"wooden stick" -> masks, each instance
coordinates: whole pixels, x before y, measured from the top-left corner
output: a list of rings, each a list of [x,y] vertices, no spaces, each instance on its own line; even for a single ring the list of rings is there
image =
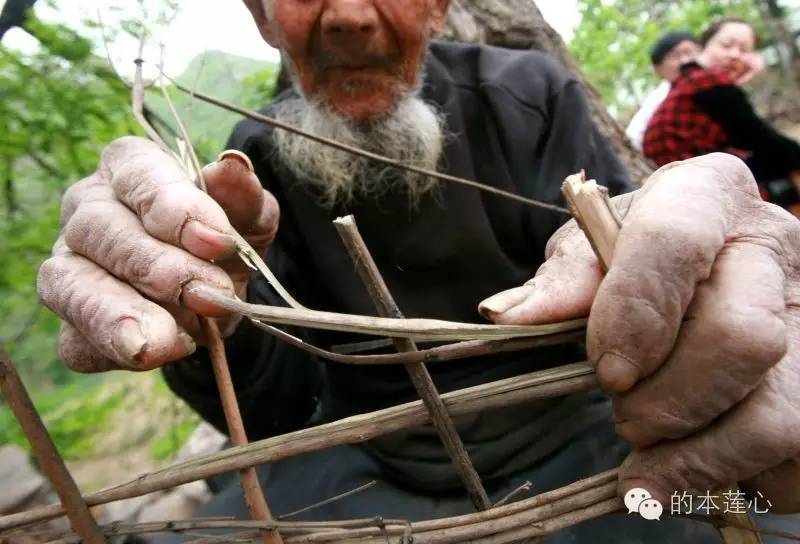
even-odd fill
[[[298,348],[315,355],[337,363],[356,365],[371,365],[404,364],[420,362],[436,363],[486,355],[582,341],[585,339],[585,330],[581,329],[575,331],[525,338],[498,340],[476,340],[453,343],[413,352],[360,355],[353,355],[328,351],[308,343],[280,329],[255,320],[250,320],[254,326]]]
[[[495,194],[533,206],[568,215],[568,210],[556,205],[529,198],[472,180],[458,177],[404,163],[394,159],[308,132],[257,112],[246,110],[223,100],[186,87],[169,77],[162,70],[161,74],[178,89],[203,101],[271,126],[292,133],[333,148],[397,168],[440,180],[457,183]]]
[[[433,424],[455,469],[466,489],[476,509],[485,510],[491,508],[491,502],[472,463],[454,424],[424,363],[420,362],[405,363],[406,370],[416,391],[426,408]],[[361,236],[353,215],[335,219],[334,225],[344,243],[357,271],[380,315],[384,317],[403,318],[402,313],[396,303]],[[399,352],[417,352],[417,347],[413,340],[406,338],[394,338],[393,342]]]
[[[576,221],[584,232],[604,270],[608,272],[613,256],[613,252],[620,229],[620,225],[615,214],[610,208],[606,188],[599,186],[594,180],[586,181],[584,171],[566,178],[562,190]]]
[[[250,443],[142,475],[127,482],[86,496],[85,501],[91,506],[139,496],[226,473],[344,444],[363,442],[378,436],[428,423],[430,418],[420,400],[366,414],[353,416],[334,422]],[[598,383],[592,368],[582,362],[514,377],[443,394],[442,397],[451,415],[459,415],[596,389]],[[0,531],[11,529],[64,515],[61,505],[55,504],[0,517]]]
[[[369,489],[377,485],[377,480],[372,480],[372,481],[340,494],[333,496],[297,510],[278,516],[277,520],[283,520],[315,509],[344,499]]]
[[[210,318],[200,317],[200,322],[208,343],[208,349],[229,433],[234,446],[246,446],[248,442],[226,357],[224,344],[219,329],[214,321]],[[255,468],[248,467],[240,470],[240,478],[247,508],[253,520],[271,522],[273,518],[262,489]],[[261,533],[264,544],[283,544],[283,540],[277,530],[266,530]]]
[[[0,388],[29,442],[41,469],[45,474],[59,498],[73,530],[88,544],[103,544],[107,541],[83,498],[79,489],[67,468],[39,415],[7,352],[0,343]]]
[[[211,361],[228,429],[232,442],[236,445],[244,445],[248,443],[228,366],[222,337],[216,322],[208,318],[197,316],[207,341]],[[272,517],[254,468],[248,466],[240,471],[240,478],[247,508],[254,520],[270,521]],[[144,92],[141,70],[141,59],[145,38],[144,32],[140,41],[139,58],[136,62],[136,73],[132,93],[132,108],[137,119],[151,138],[165,148],[165,152],[172,153],[155,130],[149,124],[143,114]],[[184,166],[188,172],[194,171],[200,179],[201,188],[206,191],[206,184],[196,155],[190,141],[185,127],[175,109],[168,92],[162,87],[164,97],[185,140],[184,144],[188,149],[191,160]],[[284,544],[278,531],[271,530],[261,533],[263,544]],[[244,257],[248,254],[244,250],[248,248],[254,253],[252,249],[241,236],[236,233],[238,250]],[[228,160],[241,160],[237,155]],[[177,159],[182,162],[180,155]]]
[[[586,181],[584,172],[567,177],[562,187],[563,192],[578,223],[589,241],[605,271],[609,270],[613,257],[614,248],[621,228],[620,222],[616,215],[608,198],[606,190],[597,185],[595,181]],[[721,539],[726,544],[761,544],[761,539],[749,514],[740,514],[724,513],[717,516],[724,521],[730,521],[733,525],[719,528]],[[748,525],[752,530],[742,530],[735,525]],[[728,491],[733,490],[738,491],[738,485],[734,485]],[[720,496],[724,490],[715,493]]]
[[[302,326],[321,329],[364,334],[430,340],[499,339],[531,337],[578,330],[585,326],[587,319],[578,319],[550,324],[525,326],[519,325],[489,325],[420,318],[410,318],[404,319],[368,316],[263,305],[250,304],[220,293],[205,286],[200,285],[192,288],[192,293],[207,301],[227,310],[261,321],[280,324]]]
[[[277,527],[289,536],[286,542],[351,542],[357,538],[360,542],[383,543],[413,534],[414,542],[422,544],[453,544],[515,529],[546,520],[559,519],[565,514],[580,511],[595,504],[612,499],[616,501],[617,509],[621,508],[621,502],[616,496],[617,470],[611,470],[567,485],[518,502],[475,513],[410,523],[406,520],[377,518],[321,522],[277,522],[269,523],[257,521],[204,519],[180,521],[152,522],[133,524],[112,524],[106,527],[108,535],[142,534],[158,532],[183,532],[200,529],[269,528]]]

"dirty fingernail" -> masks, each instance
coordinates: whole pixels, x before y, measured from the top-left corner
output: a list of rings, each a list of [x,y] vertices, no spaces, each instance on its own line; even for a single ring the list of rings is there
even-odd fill
[[[236,160],[240,162],[252,173],[255,171],[252,163],[248,156],[240,151],[236,150],[229,149],[222,152],[216,161],[220,162],[226,159],[232,159]]]
[[[209,260],[217,259],[228,256],[235,251],[235,242],[232,236],[213,229],[195,220],[191,220],[186,223],[181,233],[181,243],[182,247],[197,256]]]
[[[639,377],[639,368],[630,360],[616,353],[610,352],[606,352],[598,361],[596,367],[597,375],[601,385],[606,391],[621,392],[625,392],[634,386]]]
[[[517,306],[526,300],[531,292],[530,287],[523,286],[508,290],[495,295],[481,302],[478,309],[481,314],[488,319],[491,319],[498,314],[502,314]]]
[[[122,320],[117,326],[112,337],[112,345],[114,349],[123,361],[130,363],[137,362],[147,347],[147,341],[137,321],[131,318]]]

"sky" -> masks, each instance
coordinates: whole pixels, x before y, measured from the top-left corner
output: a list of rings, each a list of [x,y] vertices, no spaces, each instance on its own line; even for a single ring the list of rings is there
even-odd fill
[[[182,3],[181,10],[168,29],[156,32],[164,43],[166,55],[164,64],[168,73],[179,74],[189,61],[206,50],[219,50],[260,60],[276,60],[279,56],[261,38],[243,2],[225,2],[222,10],[220,0],[195,0]],[[136,5],[130,0],[58,0],[58,10],[48,6],[42,1],[38,2],[36,9],[39,16],[49,21],[57,21],[72,26],[84,19],[97,20],[99,10],[105,27],[113,28],[121,14],[114,6],[123,7],[122,13],[134,13],[129,6]],[[566,39],[570,38],[579,18],[575,0],[537,0],[537,4],[545,17]],[[122,73],[126,73],[137,53],[137,41],[120,38],[108,43],[108,50],[116,66]],[[25,50],[35,47],[35,40],[18,29],[13,29],[3,40],[4,45]],[[162,4],[157,0],[146,0],[145,4],[152,10],[157,11]],[[158,49],[149,51],[149,57],[161,57]]]

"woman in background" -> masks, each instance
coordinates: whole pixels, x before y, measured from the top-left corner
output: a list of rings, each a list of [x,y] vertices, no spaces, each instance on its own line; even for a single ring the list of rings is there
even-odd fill
[[[787,207],[798,203],[800,187],[800,144],[779,133],[758,116],[745,93],[735,82],[752,69],[752,61],[757,43],[757,36],[752,26],[745,20],[727,17],[712,24],[701,36],[702,51],[695,62],[684,65],[668,96],[654,114],[645,133],[643,149],[645,155],[660,166],[672,162],[714,152],[726,152],[734,154],[745,160],[759,183],[762,195],[765,199]]]

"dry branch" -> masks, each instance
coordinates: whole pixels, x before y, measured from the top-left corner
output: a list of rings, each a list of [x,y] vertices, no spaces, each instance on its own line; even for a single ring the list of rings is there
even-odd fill
[[[473,503],[478,510],[485,510],[491,507],[491,503],[478,474],[466,450],[454,424],[424,363],[419,361],[404,365],[416,391],[427,410],[432,422],[453,465],[456,472],[462,481]],[[354,217],[350,216],[336,219],[334,225],[343,241],[358,273],[376,307],[378,314],[385,317],[404,318],[359,232]],[[413,340],[406,338],[394,338],[393,342],[399,352],[418,352],[417,347]]]
[[[127,524],[112,524],[103,528],[109,536],[166,532],[186,533],[190,531],[228,529],[251,529],[246,533],[237,533],[204,539],[199,542],[230,542],[232,538],[253,538],[255,529],[280,529],[290,543],[311,543],[328,542],[341,544],[356,541],[364,544],[409,543],[411,536],[416,544],[451,544],[497,538],[505,539],[508,534],[534,529],[530,536],[538,536],[592,517],[622,508],[621,501],[616,496],[617,470],[611,470],[518,502],[475,513],[417,522],[379,517],[352,520],[317,522],[265,522],[223,519],[205,519]],[[76,543],[76,538],[64,538],[63,543]]]
[[[246,445],[248,441],[227,362],[224,343],[217,323],[210,318],[197,316],[208,344],[211,362],[229,434],[233,443],[238,446]],[[254,467],[248,467],[240,470],[240,480],[247,508],[253,519],[267,522],[273,520]],[[184,139],[178,141],[183,157],[177,157],[191,177],[198,176],[202,191],[208,190],[195,152],[185,127],[175,109],[169,94],[162,84],[163,95]],[[132,92],[132,106],[137,119],[152,139],[164,146],[157,132],[146,120],[143,113],[144,87],[141,75],[141,59],[136,62],[136,76]],[[275,529],[261,532],[261,537],[264,544],[284,544],[280,535]],[[140,59],[146,36],[143,32],[140,44]],[[189,161],[183,160],[188,151]]]
[[[440,180],[457,183],[495,194],[536,207],[542,208],[569,216],[569,211],[559,206],[529,198],[478,182],[407,164],[376,153],[371,152],[308,132],[257,112],[250,111],[220,99],[186,87],[171,78],[162,71],[162,75],[167,79],[179,90],[203,101],[279,129],[294,133],[327,146],[334,148],[393,167]]]
[[[361,355],[352,355],[331,352],[310,344],[278,328],[250,319],[254,326],[293,346],[325,359],[342,364],[367,365],[405,364],[419,362],[434,363],[478,357],[493,354],[582,341],[585,337],[585,332],[582,328],[571,332],[558,333],[526,338],[498,340],[478,340],[453,343],[413,352]]]
[[[236,397],[235,391],[226,357],[224,344],[218,327],[213,319],[200,317],[200,322],[208,342],[208,349],[231,441],[236,446],[245,446],[248,442],[244,425]],[[262,489],[255,468],[247,467],[240,471],[241,485],[245,499],[246,506],[251,516],[255,520],[270,522],[273,518]],[[262,538],[265,544],[282,544],[283,540],[276,530],[262,532]]]
[[[139,496],[226,473],[340,445],[363,442],[382,435],[428,423],[430,418],[420,400],[310,428],[250,443],[246,446],[234,447],[215,454],[178,464],[155,472],[144,474],[128,482],[85,496],[86,503],[92,506]],[[593,369],[584,363],[575,363],[447,393],[441,395],[449,413],[454,416],[560,396],[593,389],[598,385]],[[55,504],[19,513],[0,517],[0,532],[61,516],[65,513],[60,505]]]
[[[531,337],[578,330],[585,326],[587,319],[579,319],[550,324],[530,326],[510,325],[486,325],[420,318],[401,319],[358,315],[251,304],[219,293],[203,286],[192,287],[193,294],[229,311],[258,320],[275,324],[294,325],[322,329],[373,335],[409,338],[420,340],[454,340],[497,339]]]
[[[29,396],[24,385],[4,348],[0,344],[0,388],[31,446],[37,460],[58,496],[69,519],[72,529],[88,544],[105,544],[105,538],[82,496],[78,487],[67,468]]]

